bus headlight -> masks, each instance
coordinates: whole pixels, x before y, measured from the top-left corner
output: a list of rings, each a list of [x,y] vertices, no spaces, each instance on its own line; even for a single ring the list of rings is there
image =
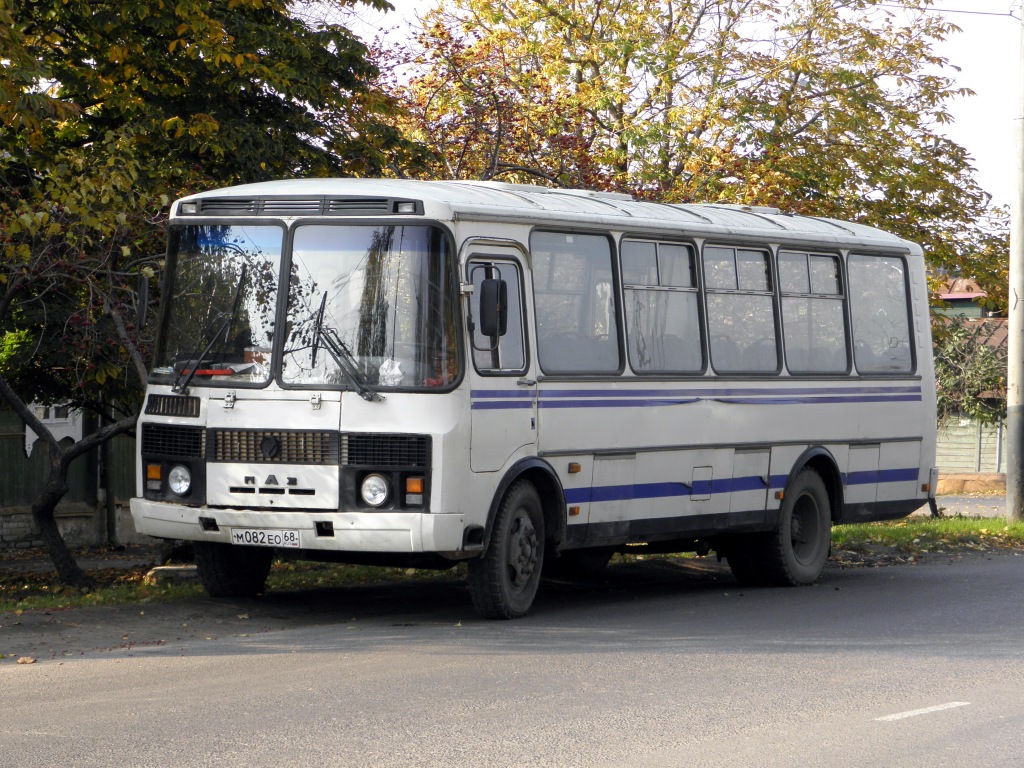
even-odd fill
[[[390,494],[390,487],[386,478],[379,474],[370,474],[365,477],[361,485],[361,496],[363,501],[368,505],[372,507],[379,507],[387,501]]]
[[[190,491],[192,479],[190,471],[185,465],[175,465],[168,474],[168,485],[173,492],[180,496],[186,495]]]

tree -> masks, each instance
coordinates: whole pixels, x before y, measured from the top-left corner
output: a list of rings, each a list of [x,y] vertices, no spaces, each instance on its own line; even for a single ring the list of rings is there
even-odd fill
[[[409,106],[408,131],[434,149],[436,161],[429,173],[460,178],[544,179],[555,185],[626,191],[640,197],[679,202],[718,202],[772,205],[791,212],[840,218],[882,227],[923,244],[937,270],[976,277],[994,296],[999,287],[987,279],[1005,263],[1005,225],[989,226],[989,197],[977,186],[967,152],[941,134],[949,99],[969,93],[940,72],[949,64],[934,53],[931,45],[958,30],[943,15],[927,12],[933,0],[912,0],[897,6],[877,0],[587,0],[454,0],[425,15],[418,36],[420,53],[397,62],[412,78],[392,85]]]
[[[938,419],[940,424],[963,415],[988,425],[1006,417],[1007,349],[1004,337],[1000,341],[998,332],[1002,324],[999,320],[970,321],[962,315],[937,318],[934,329],[934,355]]]
[[[414,163],[418,150],[397,133],[394,101],[374,87],[375,70],[362,43],[340,24],[314,25],[290,14],[285,0],[181,0],[171,5],[140,0],[39,0],[27,3],[0,0],[0,217],[0,396],[44,439],[50,462],[49,484],[31,508],[61,579],[70,584],[88,584],[61,538],[52,513],[65,491],[69,461],[115,434],[133,429],[145,376],[147,340],[133,321],[149,308],[133,294],[139,276],[151,275],[158,268],[168,199],[198,188],[291,175],[379,175],[392,165]],[[117,420],[69,449],[58,444],[25,404],[32,402],[64,402],[80,408],[115,408]],[[336,0],[335,7],[348,10],[355,0]],[[382,0],[366,0],[377,8],[390,7]]]

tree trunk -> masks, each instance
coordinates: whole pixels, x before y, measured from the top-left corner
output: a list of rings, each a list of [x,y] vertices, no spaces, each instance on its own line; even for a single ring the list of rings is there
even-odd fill
[[[80,567],[60,533],[55,517],[56,506],[68,490],[67,481],[68,461],[64,460],[64,451],[51,449],[48,453],[50,460],[49,476],[44,490],[33,502],[31,506],[32,517],[40,533],[44,547],[50,558],[61,582],[80,589],[88,589],[93,586],[92,581]]]

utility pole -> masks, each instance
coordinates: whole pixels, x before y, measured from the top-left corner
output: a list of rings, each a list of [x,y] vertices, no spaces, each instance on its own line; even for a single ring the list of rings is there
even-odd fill
[[[1007,404],[1007,518],[1011,521],[1024,521],[1024,399],[1021,394],[1024,383],[1024,9],[1021,18],[1020,58],[1018,68],[1018,86],[1019,108],[1015,122],[1014,162],[1016,190],[1012,201],[1009,268]]]

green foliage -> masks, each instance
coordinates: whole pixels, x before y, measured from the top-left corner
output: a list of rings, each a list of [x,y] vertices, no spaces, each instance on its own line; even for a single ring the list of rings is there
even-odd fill
[[[970,417],[984,423],[993,423],[1006,417],[1007,348],[1005,342],[1001,344],[985,343],[990,342],[995,326],[993,322],[971,321],[961,315],[937,319],[934,330],[934,358],[936,382],[938,419],[940,423],[961,416]]]
[[[161,227],[169,200],[200,188],[296,175],[377,175],[416,152],[382,117],[394,113],[394,102],[374,87],[376,72],[362,43],[340,24],[313,24],[293,15],[284,0],[183,0],[172,4],[137,0],[45,0],[29,3],[0,0],[0,189],[0,338],[18,334],[18,367],[4,366],[4,375],[25,400],[56,400],[88,406],[112,401],[128,414],[137,404],[148,341],[133,322],[149,308],[134,306],[137,277],[158,271],[165,237]],[[329,5],[341,14],[351,11],[355,0],[337,0]]]
[[[881,227],[922,244],[939,272],[974,277],[998,302],[1000,267],[1006,263],[1006,228],[975,181],[968,153],[943,135],[948,100],[968,94],[947,75],[949,64],[934,53],[933,43],[959,31],[944,15],[928,12],[931,0],[914,0],[896,5],[869,0],[830,3],[819,0],[707,0],[608,3],[598,0],[557,3],[544,0],[450,0],[426,16],[418,38],[420,53],[399,61],[414,77],[396,87],[413,117],[402,125],[436,151],[431,175],[464,178],[545,179],[554,185],[616,190],[668,201],[775,205],[790,212],[841,218]]]

